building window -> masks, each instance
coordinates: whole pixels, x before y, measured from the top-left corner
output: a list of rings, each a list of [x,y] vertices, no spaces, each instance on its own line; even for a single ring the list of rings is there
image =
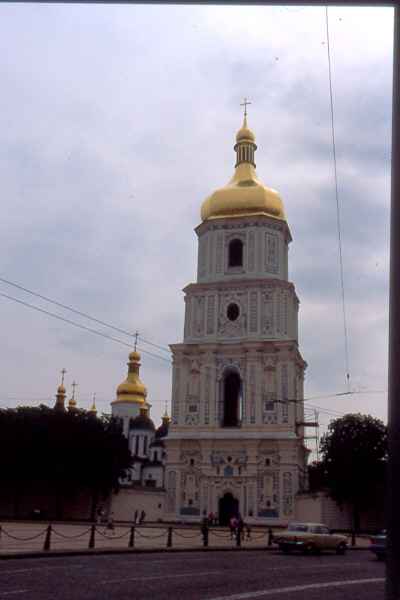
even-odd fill
[[[190,499],[188,501],[189,506],[193,505],[193,501],[194,500]]]
[[[265,464],[268,468],[270,466],[271,462],[272,461],[268,458],[266,458],[265,460]]]
[[[241,398],[241,383],[240,376],[235,372],[228,372],[225,377],[223,383],[223,413],[222,426],[227,427],[236,427],[240,426]]]
[[[135,437],[135,450],[134,454],[137,455],[138,455],[139,451],[139,437],[137,434]]]
[[[147,453],[147,436],[144,436],[143,447],[143,454],[146,455]]]
[[[190,466],[194,466],[194,460],[192,457],[190,460]]]
[[[148,487],[156,487],[156,480],[151,479],[147,479],[145,482],[145,486]]]
[[[235,321],[239,317],[240,311],[239,306],[235,303],[230,303],[227,308],[227,318],[231,321]]]
[[[243,266],[243,242],[239,239],[234,239],[229,243],[228,252],[228,267],[239,267]]]

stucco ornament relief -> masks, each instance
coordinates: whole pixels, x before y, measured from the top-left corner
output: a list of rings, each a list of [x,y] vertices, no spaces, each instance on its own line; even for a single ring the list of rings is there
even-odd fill
[[[234,293],[224,294],[220,299],[220,308],[218,320],[218,333],[226,337],[237,337],[245,334],[247,329],[246,293]],[[234,320],[230,320],[228,317],[228,307],[232,304],[237,305],[239,309],[239,316]]]
[[[220,466],[226,464],[240,466],[247,466],[248,456],[246,450],[233,451],[233,452],[214,450],[210,455],[210,461],[213,466]]]
[[[232,357],[217,357],[217,380],[220,381],[223,377],[226,370],[230,368],[236,369],[242,379],[245,377],[245,363],[244,358]]]

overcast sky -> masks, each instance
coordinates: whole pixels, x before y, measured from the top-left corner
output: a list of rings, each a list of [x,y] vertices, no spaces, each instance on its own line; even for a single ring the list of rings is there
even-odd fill
[[[257,137],[257,173],[266,184],[278,190],[283,198],[293,238],[289,259],[290,275],[300,299],[300,349],[307,363],[306,397],[346,392],[344,349],[330,122],[325,8],[312,8],[42,5],[0,5],[0,163],[2,207],[0,223],[1,276],[127,330],[163,346],[182,340],[184,308],[182,288],[195,279],[197,243],[194,231],[203,199],[232,176],[234,161],[234,136],[241,123],[243,96],[250,97],[249,122]],[[329,8],[338,168],[351,383],[354,396],[316,399],[307,403],[322,407],[321,424],[325,426],[333,415],[358,410],[386,420],[388,309],[388,272],[392,47],[392,9]],[[60,370],[65,366],[67,389],[75,378],[79,406],[88,407],[95,391],[99,409],[108,413],[118,383],[125,378],[128,347],[64,324],[0,296],[0,406],[53,403]],[[143,354],[141,375],[148,388],[154,421],[158,421],[171,392],[171,368],[167,362]],[[130,343],[130,339],[1,283],[0,291]],[[168,356],[144,343],[141,348]]]

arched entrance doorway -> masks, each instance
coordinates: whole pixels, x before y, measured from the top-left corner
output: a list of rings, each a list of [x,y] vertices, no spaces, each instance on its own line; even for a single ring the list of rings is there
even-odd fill
[[[224,427],[236,427],[240,425],[241,391],[241,382],[239,374],[232,371],[225,374],[223,389],[223,421],[222,423]]]
[[[237,499],[228,491],[219,501],[219,524],[223,526],[228,526],[230,519],[234,516],[238,516],[239,512],[239,503]]]

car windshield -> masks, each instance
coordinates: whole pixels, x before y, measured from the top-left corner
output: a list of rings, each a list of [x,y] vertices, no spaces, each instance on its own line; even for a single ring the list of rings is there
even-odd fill
[[[289,524],[288,529],[289,531],[306,532],[308,531],[308,526],[305,524],[299,524],[293,523],[295,524]]]

